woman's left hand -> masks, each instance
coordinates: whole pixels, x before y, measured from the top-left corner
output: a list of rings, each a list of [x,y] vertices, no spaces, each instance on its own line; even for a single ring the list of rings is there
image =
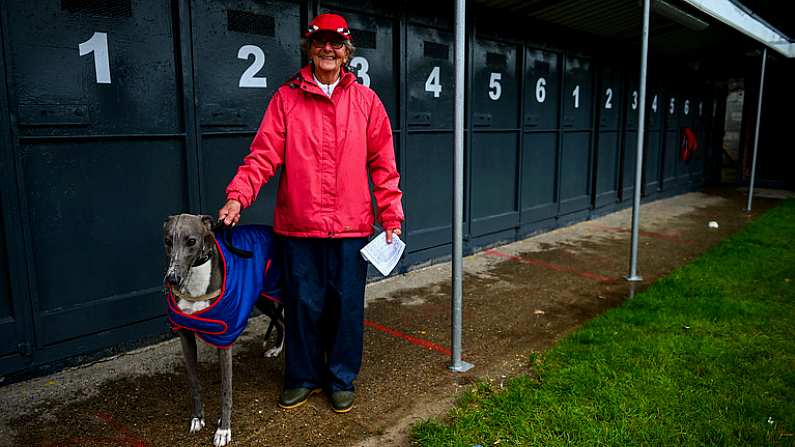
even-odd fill
[[[398,228],[394,229],[389,229],[385,231],[386,235],[386,240],[388,244],[392,244],[392,236],[393,234],[399,236],[401,235],[401,230]]]

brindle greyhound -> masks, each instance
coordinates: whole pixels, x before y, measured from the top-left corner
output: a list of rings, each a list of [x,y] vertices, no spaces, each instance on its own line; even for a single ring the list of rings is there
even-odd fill
[[[232,233],[246,234],[246,226],[238,227],[234,230],[222,230],[225,255],[215,236],[218,230],[212,217],[183,214],[168,217],[164,225],[164,243],[169,262],[164,280],[169,306],[169,320],[180,336],[186,370],[191,389],[193,405],[190,433],[199,432],[205,425],[200,383],[197,372],[197,333],[205,341],[219,347],[218,351],[222,377],[221,388],[221,416],[214,437],[214,446],[225,446],[231,441],[232,383],[232,340],[217,341],[207,334],[219,334],[209,329],[205,331],[192,328],[185,321],[190,321],[190,315],[200,312],[204,318],[212,308],[222,308],[220,301],[231,299],[229,289],[241,289],[226,285],[230,257],[247,254],[231,245]],[[282,306],[260,296],[258,291],[251,301],[271,319],[264,346],[275,324],[277,331],[275,346],[265,351],[265,357],[276,357],[282,352],[284,338],[284,325]],[[261,232],[265,227],[251,227],[247,228],[250,235],[252,228]],[[245,327],[246,314],[242,318],[242,327],[234,337]],[[267,275],[270,261],[262,272]],[[272,235],[268,228],[266,236]],[[226,330],[227,325],[220,322]]]

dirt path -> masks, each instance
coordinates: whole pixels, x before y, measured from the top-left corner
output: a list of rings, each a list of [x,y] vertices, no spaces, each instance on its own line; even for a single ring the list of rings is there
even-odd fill
[[[748,220],[777,202],[758,198],[751,218],[743,212],[744,197],[735,192],[714,191],[707,194],[693,193],[645,205],[641,210],[640,271],[645,281],[635,287],[622,279],[628,270],[629,210],[479,253],[465,259],[464,354],[476,367],[463,375],[448,371],[450,336],[450,265],[435,266],[368,286],[364,366],[357,384],[357,401],[353,413],[334,415],[324,394],[314,396],[307,405],[292,411],[281,411],[275,404],[279,392],[282,360],[263,359],[260,338],[265,321],[256,318],[235,353],[233,445],[243,446],[366,446],[407,445],[409,426],[425,418],[444,414],[466,386],[479,379],[500,382],[528,370],[528,355],[546,349],[582,323],[619,304],[658,277],[676,269],[746,224]],[[208,425],[200,435],[188,435],[189,395],[177,343],[171,341],[99,364],[0,388],[0,444],[35,446],[180,446],[211,445],[212,423],[218,415],[219,374],[212,351],[203,348],[201,372]],[[718,221],[719,229],[708,229],[708,221]]]

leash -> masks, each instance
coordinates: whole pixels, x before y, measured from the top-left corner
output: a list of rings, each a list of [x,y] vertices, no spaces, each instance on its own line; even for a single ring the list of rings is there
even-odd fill
[[[229,251],[242,258],[249,259],[253,257],[253,252],[235,247],[232,243],[231,236],[231,226],[227,226],[223,221],[219,219],[212,228],[213,233],[217,235],[220,234],[222,242],[225,244]]]

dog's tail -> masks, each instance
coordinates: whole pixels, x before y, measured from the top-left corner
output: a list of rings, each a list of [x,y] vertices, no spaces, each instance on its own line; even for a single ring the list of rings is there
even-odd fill
[[[213,233],[217,236],[220,235],[222,241],[231,252],[240,257],[248,259],[253,257],[253,253],[250,251],[238,248],[233,245],[232,240],[231,227],[225,225],[224,220],[218,220],[212,228]]]

